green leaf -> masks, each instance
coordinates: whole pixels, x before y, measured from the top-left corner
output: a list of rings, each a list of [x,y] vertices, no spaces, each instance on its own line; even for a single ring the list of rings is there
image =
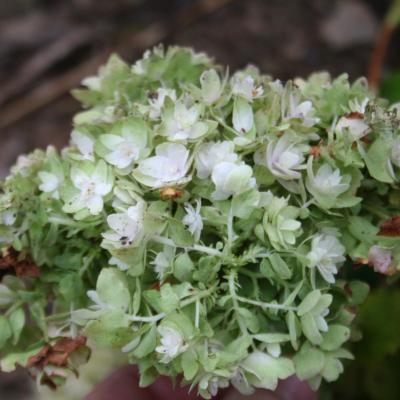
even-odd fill
[[[290,340],[290,336],[289,334],[275,333],[266,333],[264,334],[257,334],[253,336],[253,338],[264,343],[270,344],[286,342]]]
[[[321,294],[320,290],[314,290],[310,292],[309,292],[305,298],[303,299],[298,308],[297,312],[299,316],[302,316],[312,310],[317,304],[321,298]]]
[[[227,345],[225,349],[227,352],[236,353],[240,355],[242,357],[246,355],[249,347],[252,345],[252,341],[250,336],[242,336],[237,339],[231,342]]]
[[[301,318],[301,323],[302,329],[304,334],[310,342],[316,345],[319,345],[322,341],[322,337],[318,329],[317,325],[313,316],[309,313],[302,315]]]
[[[254,173],[254,175],[258,184],[267,187],[271,186],[275,181],[276,180],[275,176],[271,173],[269,169],[262,165],[255,165],[253,169]]]
[[[376,239],[376,235],[380,229],[373,225],[366,219],[362,217],[355,216],[351,216],[348,220],[348,228],[351,234],[359,240],[363,242],[371,243],[372,241]]]
[[[163,319],[163,323],[170,326],[176,330],[180,331],[182,333],[186,340],[190,340],[194,334],[194,327],[191,319],[183,312],[172,312]]]
[[[259,327],[259,322],[257,317],[254,313],[247,309],[242,307],[241,306],[238,310],[240,317],[244,319],[247,327],[252,333],[256,333],[259,331],[260,325]]]
[[[193,237],[191,234],[185,227],[182,222],[172,219],[171,219],[168,224],[168,228],[169,236],[178,247],[187,247],[192,245],[193,243]]]
[[[286,321],[288,328],[292,347],[296,350],[298,349],[298,343],[297,339],[299,335],[298,336],[298,331],[297,326],[299,323],[297,318],[294,312],[290,310],[287,314]]]
[[[387,183],[393,183],[393,179],[391,175],[388,170],[387,163],[391,146],[390,141],[386,140],[382,137],[378,137],[369,148],[364,158],[369,172],[372,177],[379,181]]]
[[[147,290],[143,292],[143,296],[146,301],[146,303],[152,307],[158,314],[162,311],[161,298],[160,291],[155,289],[150,289],[152,290]]]
[[[341,347],[343,343],[347,341],[350,337],[350,330],[348,327],[340,325],[330,325],[328,331],[322,334],[323,340],[320,346],[323,350],[330,351],[336,350]]]
[[[199,365],[197,361],[197,357],[194,351],[192,350],[186,350],[182,355],[181,360],[181,364],[185,380],[191,381],[196,375],[199,369]]]
[[[194,265],[190,257],[187,253],[183,253],[179,255],[178,256],[174,263],[173,272],[174,276],[180,281],[183,282],[190,281],[191,275],[194,268]]]
[[[15,295],[16,294],[5,285],[1,283],[0,284],[0,307],[10,304],[14,299]]]
[[[260,197],[260,193],[255,189],[252,189],[233,197],[232,202],[232,211],[234,216],[244,219],[248,218],[253,211],[258,205]]]
[[[323,352],[315,348],[313,348],[307,345],[303,345],[300,351],[295,355],[293,359],[296,371],[297,376],[302,380],[307,380],[319,375],[324,367],[325,363],[325,356]]]
[[[326,360],[325,365],[322,371],[322,375],[327,382],[332,382],[337,380],[342,372],[344,371],[343,364],[338,359],[330,357],[329,356]]]
[[[9,317],[9,323],[12,331],[13,337],[13,345],[15,345],[18,343],[20,335],[24,327],[25,323],[25,313],[23,309],[24,308],[19,308],[12,312],[12,313]]]
[[[271,265],[276,274],[281,278],[285,280],[291,278],[292,276],[292,272],[290,268],[289,268],[287,264],[278,253],[274,253],[268,256],[271,263]]]
[[[123,311],[127,311],[131,303],[131,297],[125,275],[120,271],[114,268],[103,268],[98,278],[96,288],[97,293],[101,301],[112,307]]]
[[[133,352],[133,355],[138,358],[143,358],[147,356],[149,354],[155,349],[156,345],[157,332],[156,325],[152,325],[150,329],[143,337],[140,343]]]
[[[162,285],[160,290],[161,298],[161,308],[163,312],[168,313],[169,313],[177,309],[179,305],[179,298],[169,283]]]
[[[38,353],[38,352],[42,346],[35,347],[29,351],[17,353],[13,353],[9,354],[2,358],[0,364],[0,368],[2,372],[11,372],[15,370],[19,366],[25,366],[27,363],[29,358],[34,355]]]
[[[129,326],[128,316],[116,310],[104,313],[99,319],[88,323],[85,329],[85,335],[99,346],[108,347],[122,347],[132,340],[134,332]]]
[[[11,327],[7,318],[1,315],[0,316],[0,349],[4,347],[8,340],[12,337],[13,333]]]

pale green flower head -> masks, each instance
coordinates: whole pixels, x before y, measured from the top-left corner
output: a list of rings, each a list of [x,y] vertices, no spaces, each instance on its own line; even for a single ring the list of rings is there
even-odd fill
[[[96,164],[82,164],[82,168],[72,167],[70,177],[73,187],[65,194],[63,210],[68,213],[76,213],[82,210],[87,210],[90,214],[95,215],[99,214],[103,209],[104,203],[104,196],[108,195],[111,191],[113,186],[113,177],[110,170],[104,162],[101,160]]]
[[[338,273],[337,265],[343,262],[345,259],[344,255],[345,249],[336,236],[330,233],[321,233],[313,238],[311,244],[311,249],[307,256],[309,262],[308,266],[311,268],[317,268],[320,273],[325,280],[330,283],[334,283],[335,279],[334,275]]]
[[[320,165],[316,173],[313,170],[313,159],[311,156],[308,160],[307,169],[307,174],[308,174],[306,182],[307,188],[312,195],[314,196],[316,203],[328,209],[338,204],[336,200],[339,196],[349,190],[350,186],[351,177],[347,175],[342,175],[339,168],[334,169],[327,163]]]
[[[254,187],[256,183],[255,180],[252,176],[252,169],[247,165],[243,164],[237,164],[225,161],[217,164],[213,169],[211,179],[215,186],[215,190],[212,195],[213,199],[218,200],[225,200],[231,196],[240,194]]]
[[[188,151],[183,144],[164,143],[157,146],[155,150],[155,156],[150,157],[140,162],[138,166],[134,171],[135,178],[141,183],[147,186],[158,188],[183,183],[187,181],[187,176],[190,162]]]
[[[103,238],[112,243],[114,247],[121,248],[131,246],[137,242],[142,235],[144,218],[145,206],[142,201],[134,206],[129,207],[126,211],[108,215],[107,222],[111,230],[108,232],[103,233]]]
[[[276,140],[268,142],[265,152],[260,150],[260,151],[256,153],[256,162],[267,167],[272,174],[276,177],[283,180],[295,180],[300,179],[302,170],[306,169],[305,160],[305,154],[309,148],[303,144],[298,143],[294,140],[293,136],[287,133]]]
[[[234,151],[234,145],[232,142],[225,141],[221,142],[207,142],[200,145],[196,153],[195,164],[198,178],[204,179],[208,178],[212,173],[215,166],[222,162],[231,162],[233,163],[237,161],[238,155]]]
[[[289,102],[287,111],[284,120],[290,120],[295,119],[300,121],[302,125],[310,128],[319,122],[319,118],[314,117],[315,111],[312,102],[308,100],[300,102],[296,94],[289,94]]]
[[[148,101],[149,105],[143,105],[139,103],[138,105],[140,110],[148,115],[151,120],[156,120],[160,118],[167,98],[169,98],[175,102],[177,98],[176,91],[172,89],[168,89],[161,87],[155,91],[148,94]]]
[[[252,101],[262,96],[264,92],[264,88],[261,84],[257,84],[253,76],[244,72],[237,72],[232,78],[231,82],[232,90],[232,95],[239,96],[249,101]]]
[[[47,150],[47,157],[48,157],[45,170],[39,172],[38,176],[41,182],[38,189],[45,193],[49,194],[49,196],[59,201],[60,195],[59,190],[65,179],[65,175],[63,165],[54,148],[50,147]]]
[[[273,196],[271,192],[264,194],[263,201],[266,210],[264,214],[263,225],[265,232],[272,246],[278,249],[283,248],[287,248],[295,245],[297,237],[302,233],[301,228],[302,224],[298,219],[300,214],[300,210],[294,206],[290,206],[287,198],[281,198]]]
[[[355,311],[368,293],[367,284],[349,279],[348,266],[360,261],[379,274],[392,275],[400,271],[400,246],[397,242],[399,198],[397,184],[400,177],[400,121],[395,109],[369,91],[363,79],[350,83],[346,74],[333,79],[326,72],[284,83],[262,74],[252,66],[231,75],[205,55],[184,48],[156,46],[132,66],[114,54],[96,75],[83,80],[83,87],[72,92],[85,109],[74,117],[70,144],[60,152],[52,148],[19,157],[9,176],[0,185],[0,367],[7,372],[24,365],[42,381],[57,386],[78,369],[74,361],[103,346],[125,354],[140,369],[142,386],[150,385],[158,376],[183,377],[183,382],[207,400],[230,384],[246,395],[258,388],[275,390],[280,381],[294,374],[317,390],[322,381],[334,382],[344,370],[343,359],[351,359],[347,343],[355,336],[349,307]],[[33,362],[44,353],[43,344],[51,348],[69,340],[74,350],[63,366]]]
[[[85,160],[94,161],[94,146],[95,142],[93,138],[89,135],[85,133],[81,132],[77,130],[73,130],[71,134],[71,145],[77,148],[78,152],[74,157],[81,160]]]
[[[171,327],[167,326],[158,326],[158,332],[161,336],[160,340],[160,344],[155,350],[162,355],[160,362],[163,363],[168,363],[176,357],[185,350],[186,346],[184,343],[184,340],[181,333],[177,330]]]
[[[183,101],[179,100],[173,104],[171,103],[167,105],[162,117],[163,122],[160,128],[160,134],[168,137],[169,140],[175,142],[185,142],[189,140],[194,140],[206,134],[210,128],[208,123],[200,120],[202,111],[202,107],[195,104],[188,107]]]
[[[100,142],[106,149],[104,156],[104,159],[110,164],[125,172],[129,172],[129,169],[141,158],[145,157],[149,152],[146,147],[148,140],[148,130],[147,126],[143,121],[135,119],[128,119],[115,124],[109,134],[105,134],[100,137]]]

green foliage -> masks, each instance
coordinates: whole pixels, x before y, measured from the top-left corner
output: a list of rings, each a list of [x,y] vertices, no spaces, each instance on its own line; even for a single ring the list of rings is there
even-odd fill
[[[35,362],[29,358],[61,338],[83,334],[95,345],[124,351],[141,372],[141,385],[151,384],[160,374],[175,378],[182,373],[186,383],[197,386],[199,394],[208,399],[230,383],[246,394],[254,387],[275,389],[279,381],[295,373],[317,389],[323,380],[333,382],[343,371],[342,359],[353,358],[345,348],[349,339],[357,336],[352,313],[369,292],[363,282],[344,280],[340,270],[346,260],[369,262],[377,272],[390,275],[399,269],[400,245],[396,236],[396,220],[388,220],[398,215],[400,153],[399,118],[386,102],[370,93],[363,78],[350,85],[346,74],[334,79],[323,73],[284,84],[249,67],[230,76],[203,54],[194,54],[190,49],[156,47],[131,67],[115,55],[97,74],[82,81],[84,88],[73,92],[87,110],[75,115],[70,144],[60,152],[51,147],[20,158],[0,187],[0,225],[1,265],[6,274],[0,285],[0,349],[4,371]],[[398,352],[398,329],[361,314],[367,338],[377,336],[379,341],[369,344],[372,357]],[[56,370],[57,384],[72,370],[71,364],[56,365],[35,365],[44,380]],[[373,314],[392,305],[385,298],[373,297],[364,309]],[[393,236],[382,236],[382,223]]]

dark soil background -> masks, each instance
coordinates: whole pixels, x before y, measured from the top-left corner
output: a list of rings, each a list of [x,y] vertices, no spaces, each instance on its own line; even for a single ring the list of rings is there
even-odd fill
[[[83,77],[94,73],[110,52],[116,51],[131,62],[141,56],[143,50],[160,42],[194,47],[198,51],[204,51],[215,57],[219,63],[229,65],[231,70],[253,63],[264,72],[284,80],[296,76],[306,76],[317,70],[326,70],[336,75],[346,71],[352,79],[366,74],[381,20],[390,4],[388,0],[159,0],[0,0],[0,177],[6,176],[9,168],[19,154],[28,152],[37,147],[45,148],[49,143],[61,147],[67,144],[73,115],[79,110],[79,105],[69,94],[70,89],[79,85]],[[31,398],[19,374],[0,377],[0,400]],[[385,62],[384,73],[400,67],[399,35],[392,40]]]

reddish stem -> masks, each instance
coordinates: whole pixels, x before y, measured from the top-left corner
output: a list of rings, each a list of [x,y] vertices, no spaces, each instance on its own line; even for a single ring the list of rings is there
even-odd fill
[[[382,73],[384,62],[389,44],[395,30],[395,27],[384,23],[382,26],[373,50],[370,61],[367,74],[369,83],[371,87],[376,90],[378,89]]]

